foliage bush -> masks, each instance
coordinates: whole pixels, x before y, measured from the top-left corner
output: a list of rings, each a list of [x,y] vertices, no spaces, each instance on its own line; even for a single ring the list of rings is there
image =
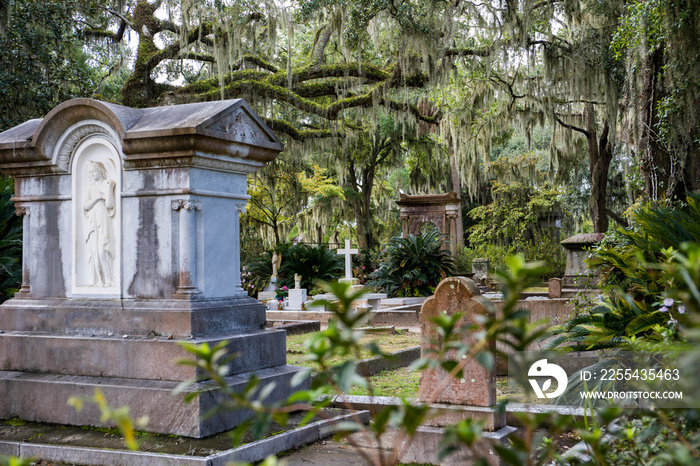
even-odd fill
[[[294,274],[302,276],[300,288],[312,289],[319,281],[328,282],[340,278],[344,270],[343,258],[334,251],[328,249],[324,246],[318,246],[314,247],[301,243],[289,247],[283,252],[278,285],[294,288]]]
[[[242,274],[246,291],[252,296],[263,289],[269,282],[272,272],[272,255],[275,250],[282,258],[282,263],[278,273],[278,279],[277,286],[280,288],[285,286],[290,289],[295,286],[294,275],[298,274],[302,277],[301,287],[311,291],[318,281],[331,281],[339,278],[344,270],[343,260],[341,256],[323,246],[311,246],[300,243],[296,245],[282,244],[272,250],[266,251],[252,260],[244,266]]]
[[[522,242],[518,245],[500,246],[496,244],[486,243],[463,248],[455,260],[457,271],[471,271],[471,262],[477,258],[485,258],[489,259],[490,268],[492,272],[503,272],[507,270],[506,260],[509,256],[520,254],[529,262],[541,261],[544,263],[542,280],[548,277],[562,277],[565,271],[566,259],[563,248],[547,235],[540,237],[540,233],[536,233],[535,240]]]
[[[11,178],[0,177],[0,303],[12,297],[21,284],[22,266],[22,218],[16,215],[14,205],[10,200],[14,192],[14,184]]]
[[[552,344],[567,344],[573,349],[595,349],[621,346],[631,338],[658,341],[662,334],[673,328],[677,319],[678,306],[673,296],[688,296],[700,283],[674,277],[673,272],[680,264],[688,260],[685,254],[695,257],[700,238],[700,194],[693,194],[687,198],[685,203],[676,205],[648,205],[632,214],[632,228],[628,230],[619,228],[598,247],[588,264],[601,273],[601,285],[606,289],[606,297],[589,310],[563,325],[552,329],[557,335]]]
[[[406,238],[395,237],[391,239],[383,252],[383,260],[377,270],[371,274],[370,286],[383,289],[391,297],[430,296],[439,282],[445,277],[453,275],[455,271],[454,262],[449,252],[442,249],[446,243],[446,237],[427,232],[418,236],[410,235]]]
[[[251,296],[255,296],[258,292],[263,290],[268,283],[272,274],[272,251],[265,251],[243,266],[242,271],[241,280],[243,288]]]
[[[470,247],[465,250],[465,255],[472,258],[481,257],[489,258],[492,270],[505,271],[505,258],[510,255],[521,253],[527,261],[545,261],[547,270],[546,275],[560,277],[564,275],[565,257],[563,248],[555,239],[557,228],[555,221],[568,214],[564,199],[565,190],[547,185],[538,188],[521,182],[500,183],[495,181],[492,188],[493,202],[487,205],[476,207],[470,211],[469,215],[475,222],[470,230],[469,241]]]

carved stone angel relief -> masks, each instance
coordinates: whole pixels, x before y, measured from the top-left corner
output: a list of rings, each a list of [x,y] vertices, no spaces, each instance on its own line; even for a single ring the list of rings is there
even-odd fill
[[[113,287],[113,269],[115,246],[113,219],[115,211],[115,190],[116,184],[114,180],[108,179],[105,166],[101,162],[89,161],[87,169],[88,186],[85,190],[84,214],[88,221],[87,235],[85,242],[87,247],[91,277],[91,286],[98,287]]]
[[[101,135],[96,135],[86,139],[78,145],[74,154],[72,168],[73,180],[72,187],[73,233],[72,237],[73,249],[73,293],[87,295],[118,295],[121,290],[121,206],[120,158],[114,143],[108,138]]]

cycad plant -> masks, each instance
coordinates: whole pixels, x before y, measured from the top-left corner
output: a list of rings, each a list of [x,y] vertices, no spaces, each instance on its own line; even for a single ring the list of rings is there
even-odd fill
[[[328,282],[338,279],[343,273],[343,260],[341,256],[323,246],[311,246],[301,243],[296,245],[280,244],[274,250],[282,259],[278,275],[277,287],[281,288],[285,286],[290,289],[294,287],[294,274],[302,276],[300,287],[311,290],[318,281]],[[244,266],[243,277],[248,285],[247,290],[251,295],[263,289],[269,282],[272,272],[272,265],[271,265],[273,250],[269,250],[258,256]]]
[[[243,285],[245,290],[252,296],[263,290],[268,283],[272,274],[272,251],[264,251],[261,255],[257,256],[248,263],[244,265],[241,275]]]
[[[677,205],[649,205],[633,214],[633,228],[629,230],[618,229],[613,237],[614,241],[604,244],[597,249],[589,264],[600,272],[607,297],[585,313],[552,330],[557,336],[550,342],[554,345],[566,343],[569,349],[597,349],[618,346],[630,337],[654,340],[660,338],[660,333],[672,326],[675,320],[664,303],[668,296],[680,293],[692,286],[685,282],[671,279],[667,271],[683,256],[674,253],[700,243],[700,194],[691,194],[684,203]]]
[[[456,273],[453,259],[449,252],[443,248],[447,241],[445,236],[437,235],[433,232],[427,232],[418,236],[410,235],[406,238],[392,237],[383,252],[383,259],[379,267],[371,276],[370,286],[384,289],[389,297],[430,296],[441,279]]]
[[[344,269],[342,256],[338,255],[335,251],[331,251],[324,246],[318,246],[314,247],[301,243],[289,247],[283,257],[280,273],[281,278],[279,282],[280,286],[294,287],[294,275],[297,274],[301,276],[301,288],[312,289],[319,282],[330,282],[341,277]]]

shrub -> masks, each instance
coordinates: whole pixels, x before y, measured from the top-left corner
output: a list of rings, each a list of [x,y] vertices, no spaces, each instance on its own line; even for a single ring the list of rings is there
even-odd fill
[[[22,267],[21,263],[22,253],[22,218],[16,215],[14,205],[9,199],[13,196],[14,187],[12,179],[0,176],[0,302],[12,297],[18,288],[21,282]]]
[[[318,281],[331,281],[340,277],[344,270],[343,260],[341,256],[323,246],[314,247],[301,243],[296,245],[282,244],[274,248],[282,258],[282,263],[278,273],[277,287],[294,288],[294,275],[298,274],[302,277],[301,287],[311,291]],[[273,250],[269,250],[258,256],[245,265],[243,275],[245,289],[251,296],[260,291],[268,284],[272,274],[272,260]]]
[[[594,253],[588,263],[602,274],[601,284],[606,288],[606,297],[587,312],[554,329],[558,336],[551,343],[572,345],[571,349],[597,349],[621,346],[630,338],[658,341],[662,334],[672,328],[677,319],[664,304],[665,299],[692,295],[692,289],[698,285],[674,275],[676,269],[688,260],[684,254],[694,258],[700,238],[700,193],[688,196],[686,204],[675,205],[649,205],[634,213],[632,220],[633,228],[629,230],[617,229]]]
[[[282,264],[280,269],[278,285],[294,288],[294,275],[298,274],[302,277],[300,286],[309,290],[319,281],[327,282],[338,279],[344,271],[344,262],[341,256],[323,246],[314,247],[302,243],[288,247],[282,254]]]
[[[272,274],[272,251],[266,251],[256,257],[243,267],[241,280],[244,290],[247,291],[250,296],[255,296],[256,293],[263,290],[268,283]]]
[[[425,233],[418,236],[410,235],[406,238],[395,237],[391,239],[383,252],[383,261],[378,269],[370,275],[373,280],[369,282],[370,286],[381,288],[391,297],[430,296],[442,278],[453,275],[455,271],[454,262],[449,252],[441,248],[446,242],[446,237],[436,235],[432,233]]]

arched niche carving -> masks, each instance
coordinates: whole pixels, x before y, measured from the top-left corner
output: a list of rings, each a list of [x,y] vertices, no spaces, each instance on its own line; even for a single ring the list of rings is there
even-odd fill
[[[402,236],[419,235],[423,225],[429,222],[435,224],[441,233],[450,237],[450,252],[456,256],[456,244],[454,236],[456,232],[456,221],[461,200],[455,191],[445,194],[411,195],[401,194],[400,200],[396,202],[400,209],[400,218],[402,222]]]
[[[120,151],[116,142],[108,133],[97,131],[90,135],[83,135],[74,147],[71,165],[72,193],[71,213],[72,217],[72,294],[79,295],[121,296],[121,205],[122,175]],[[84,130],[73,133],[81,134]]]

